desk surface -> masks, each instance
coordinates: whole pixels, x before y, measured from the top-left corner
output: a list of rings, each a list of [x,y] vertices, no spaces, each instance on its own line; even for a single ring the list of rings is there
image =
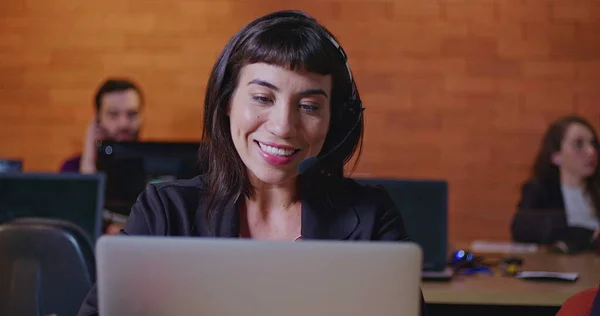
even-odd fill
[[[496,269],[493,276],[482,274],[461,276],[457,275],[452,281],[443,283],[425,282],[421,285],[426,303],[449,304],[484,305],[518,305],[541,306],[561,306],[566,299],[577,293],[586,289],[598,286],[600,279],[600,256],[591,253],[570,256],[540,252],[532,254],[518,254],[524,259],[522,271],[579,272],[579,279],[575,282],[554,282],[528,281],[504,276]]]

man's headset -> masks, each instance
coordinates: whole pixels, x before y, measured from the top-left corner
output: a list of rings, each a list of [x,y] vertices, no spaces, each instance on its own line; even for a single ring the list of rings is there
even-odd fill
[[[319,162],[335,153],[341,147],[360,124],[362,121],[364,108],[357,89],[348,61],[347,55],[341,46],[333,37],[329,32],[319,25],[315,19],[301,11],[289,10],[274,13],[265,17],[265,20],[278,19],[290,19],[307,20],[317,25],[317,29],[329,40],[339,53],[339,56],[346,66],[351,84],[351,91],[349,99],[344,102],[344,111],[342,119],[341,129],[338,133],[345,136],[340,140],[334,140],[338,143],[332,149],[318,157],[310,157],[301,162],[298,167],[299,174],[304,174],[319,164]]]

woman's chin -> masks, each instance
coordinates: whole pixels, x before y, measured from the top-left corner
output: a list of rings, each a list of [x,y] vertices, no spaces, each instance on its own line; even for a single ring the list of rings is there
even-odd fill
[[[282,185],[288,183],[294,183],[298,175],[297,172],[291,172],[291,170],[274,170],[274,168],[260,168],[260,170],[251,170],[251,172],[254,176],[252,178],[260,184],[265,185],[273,185],[271,186]]]

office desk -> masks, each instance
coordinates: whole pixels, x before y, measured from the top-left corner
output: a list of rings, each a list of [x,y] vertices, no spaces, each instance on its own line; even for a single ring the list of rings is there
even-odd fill
[[[540,252],[531,254],[521,254],[517,256],[524,258],[522,270],[532,271],[573,272],[579,272],[579,279],[575,282],[552,282],[529,281],[503,276],[500,271],[494,268],[494,275],[479,274],[462,276],[458,274],[452,281],[444,283],[425,282],[421,285],[426,303],[442,304],[487,305],[536,306],[561,306],[565,300],[576,293],[589,288],[597,286],[600,281],[600,256],[593,254],[583,254],[570,256]]]

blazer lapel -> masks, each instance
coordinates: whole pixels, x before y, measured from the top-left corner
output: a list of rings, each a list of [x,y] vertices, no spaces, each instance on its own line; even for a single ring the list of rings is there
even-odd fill
[[[322,239],[339,240],[350,239],[353,233],[357,229],[359,222],[359,218],[353,206],[343,202],[339,197],[331,192],[325,192],[320,196],[312,196],[302,200],[301,215],[301,230],[303,239]]]
[[[345,201],[346,194],[337,193],[328,190],[319,194],[309,194],[306,198],[302,198],[301,215],[301,231],[302,239],[321,239],[338,240],[351,239],[353,234],[359,225],[359,218],[354,206]],[[232,201],[228,201],[216,212],[212,216],[210,222],[210,229],[204,225],[200,227],[196,227],[200,236],[213,237],[228,237],[235,238],[239,237],[239,225],[240,217],[238,205]],[[206,223],[205,219],[200,220],[197,217],[196,224]],[[199,209],[197,214],[206,214]]]
[[[219,210],[211,214],[210,223],[210,227],[199,227],[200,236],[211,237],[232,237],[236,238],[239,237],[239,209],[236,204],[230,200],[221,207],[215,209]],[[200,220],[196,219],[196,223],[206,223],[206,219]],[[196,213],[205,215],[207,213],[199,211]]]

